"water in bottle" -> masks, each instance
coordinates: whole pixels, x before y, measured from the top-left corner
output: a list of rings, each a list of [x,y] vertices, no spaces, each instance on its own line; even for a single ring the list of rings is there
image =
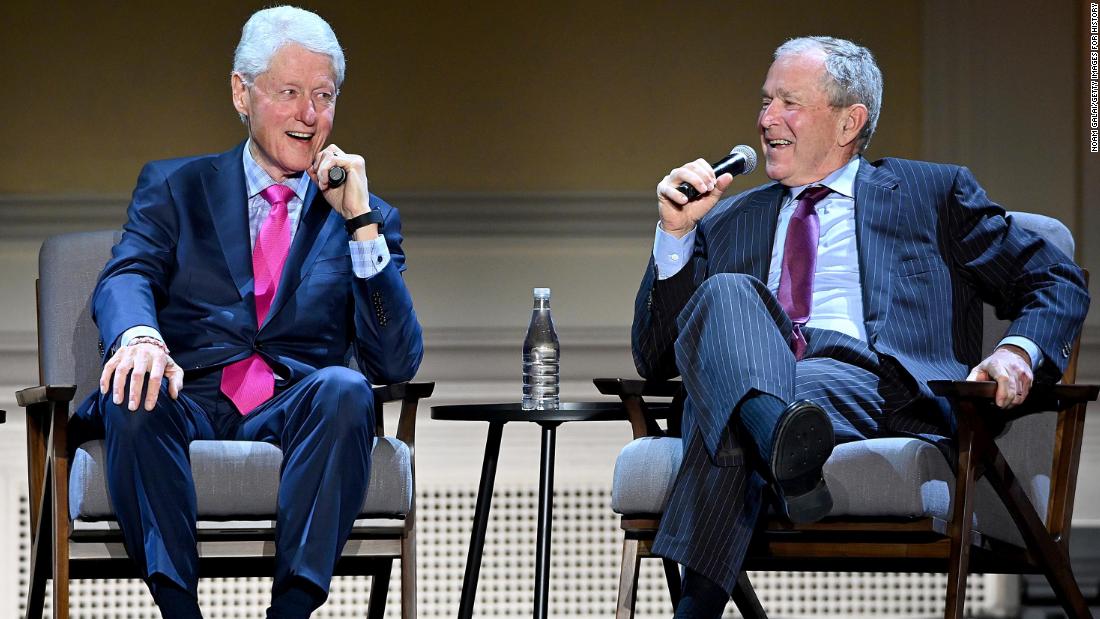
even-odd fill
[[[557,410],[559,402],[559,344],[550,311],[550,288],[535,288],[533,292],[534,297],[532,317],[523,347],[523,388],[522,409],[527,410]]]

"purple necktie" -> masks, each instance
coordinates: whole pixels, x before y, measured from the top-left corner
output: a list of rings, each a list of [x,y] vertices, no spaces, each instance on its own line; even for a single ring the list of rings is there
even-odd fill
[[[276,184],[263,190],[260,195],[271,204],[271,209],[258,234],[252,256],[254,279],[255,304],[257,317],[257,329],[262,326],[271,306],[290,247],[290,233],[287,204],[295,192],[287,186]],[[236,406],[241,415],[245,415],[271,397],[274,392],[274,375],[271,369],[261,357],[254,353],[249,357],[225,367],[222,373],[221,390]]]
[[[790,344],[796,360],[801,360],[805,353],[807,343],[801,329],[807,322],[811,314],[813,297],[813,286],[817,259],[820,227],[815,205],[832,191],[826,186],[812,186],[803,191],[798,198],[798,203],[788,225],[777,295],[780,304],[792,321],[793,326]]]

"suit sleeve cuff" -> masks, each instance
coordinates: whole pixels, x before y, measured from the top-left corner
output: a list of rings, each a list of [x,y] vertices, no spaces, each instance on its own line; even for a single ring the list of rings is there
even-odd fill
[[[1031,360],[1033,370],[1037,369],[1042,365],[1043,357],[1042,353],[1038,345],[1026,337],[1020,336],[1008,336],[999,341],[998,348],[1007,344],[1016,346],[1027,352]]]
[[[682,237],[677,238],[666,232],[658,222],[656,229],[653,253],[654,260],[657,270],[658,279],[662,280],[670,278],[679,272],[691,257],[695,242],[696,229],[693,229]]]
[[[151,337],[163,342],[165,341],[163,337],[158,330],[152,327],[144,325],[139,325],[128,329],[121,334],[116,343],[111,349],[112,356],[119,348],[127,346],[132,340],[138,337]]]
[[[349,241],[353,271],[356,276],[363,279],[370,279],[382,271],[389,263],[391,258],[386,241],[383,235],[379,235],[374,239],[366,241]]]

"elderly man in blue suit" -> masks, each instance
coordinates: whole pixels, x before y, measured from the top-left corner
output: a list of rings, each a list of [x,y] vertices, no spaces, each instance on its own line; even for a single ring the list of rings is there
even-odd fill
[[[93,311],[106,353],[99,393],[92,394],[76,412],[78,431],[105,436],[108,487],[130,555],[138,565],[164,618],[202,617],[197,602],[196,496],[188,458],[189,442],[202,439],[267,441],[281,447],[284,457],[278,498],[276,571],[268,617],[308,617],[326,598],[333,569],[365,497],[375,425],[370,385],[412,378],[422,358],[422,333],[401,273],[405,267],[398,211],[369,193],[363,158],[328,143],[345,65],[343,52],[330,26],[316,14],[288,6],[256,12],[244,26],[231,74],[232,100],[248,131],[248,139],[227,153],[148,163],[137,181],[123,234],[101,276],[93,297]],[[334,187],[327,173],[336,166],[345,172],[346,182]],[[363,372],[347,369],[349,349]]]
[[[881,107],[882,76],[869,50],[850,42],[828,37],[792,39],[778,48],[764,83],[757,125],[770,183],[723,200],[731,175],[718,176],[702,158],[674,169],[657,185],[659,221],[651,260],[637,297],[633,337],[636,366],[645,378],[683,377],[686,394],[683,423],[684,458],[652,551],[686,566],[684,594],[675,614],[686,617],[719,617],[735,583],[767,486],[777,499],[777,509],[795,522],[815,521],[828,513],[832,504],[821,470],[835,443],[891,434],[917,436],[945,446],[955,427],[949,409],[925,387],[929,379],[997,380],[996,404],[1006,408],[1022,403],[1034,379],[1058,380],[1090,303],[1081,272],[1066,255],[1019,227],[988,197],[965,167],[895,159],[868,162],[861,155],[873,135]],[[981,301],[992,303],[1012,324],[995,351],[981,359]],[[676,188],[686,182],[702,195],[692,201]]]

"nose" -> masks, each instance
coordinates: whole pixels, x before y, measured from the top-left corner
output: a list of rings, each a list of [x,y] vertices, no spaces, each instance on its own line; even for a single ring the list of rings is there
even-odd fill
[[[306,96],[298,97],[298,104],[296,110],[296,119],[307,125],[312,125],[316,122],[317,113],[314,102],[311,97]]]
[[[765,107],[761,109],[758,121],[761,128],[765,129],[775,125],[777,121],[774,114],[773,107],[776,104],[774,100],[770,102]]]

